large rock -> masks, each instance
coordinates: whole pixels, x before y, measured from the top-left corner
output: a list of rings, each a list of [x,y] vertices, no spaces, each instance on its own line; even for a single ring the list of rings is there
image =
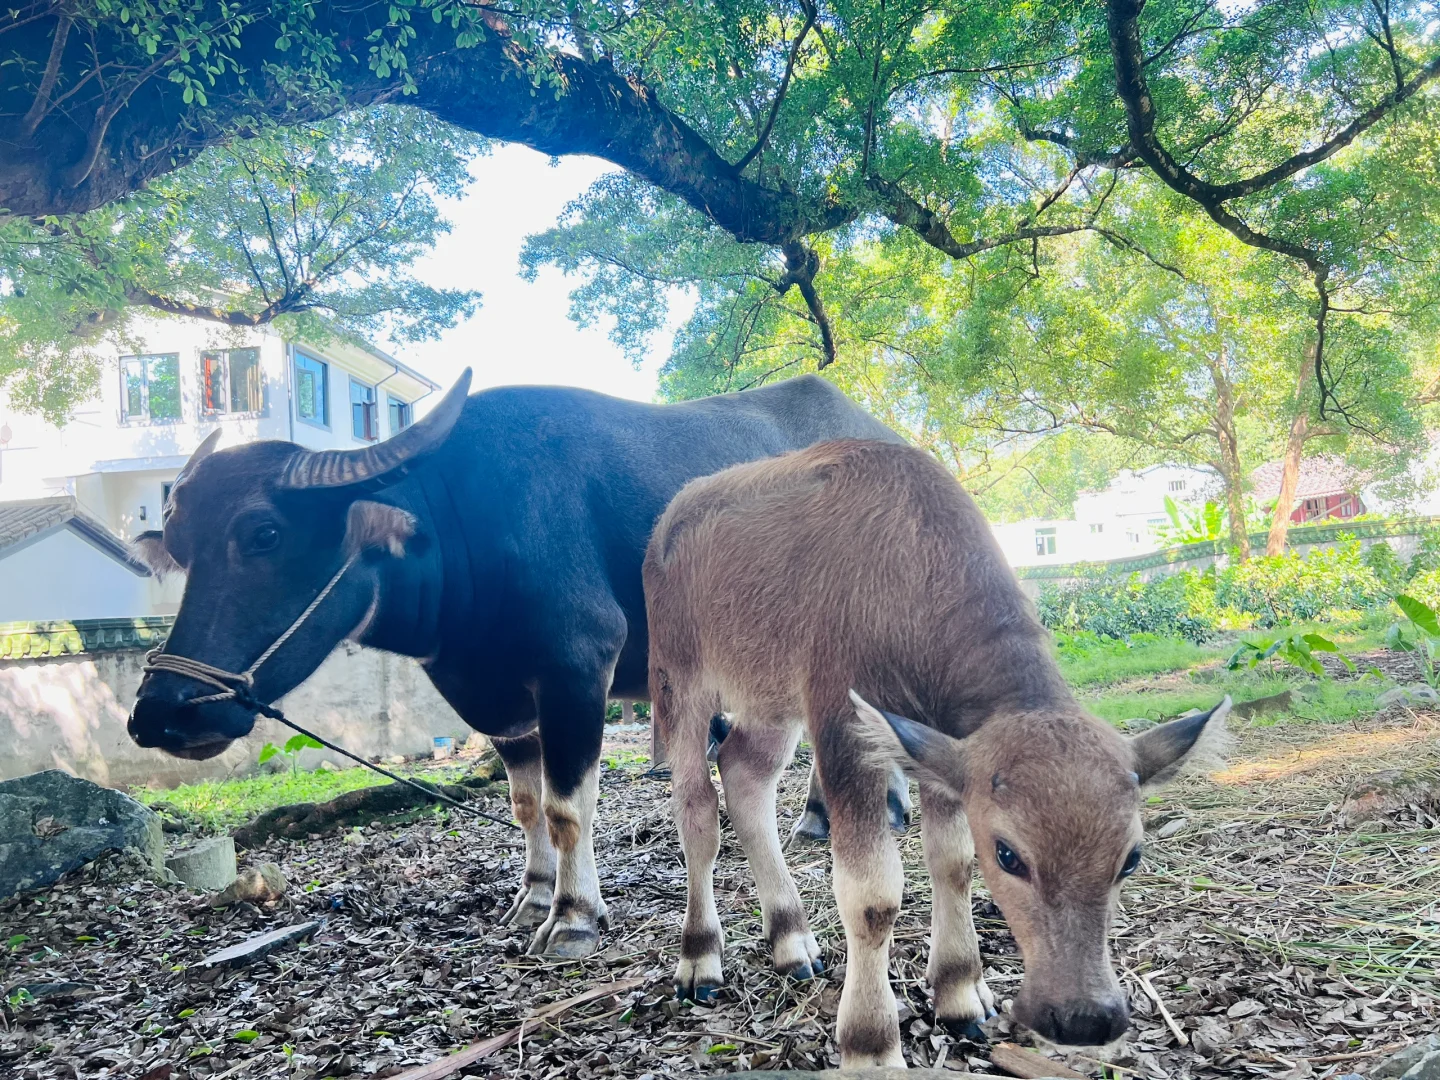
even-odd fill
[[[0,897],[49,885],[68,872],[90,862],[107,851],[134,849],[159,873],[163,873],[164,851],[162,826],[158,815],[128,796],[54,769],[0,782]]]
[[[1440,1076],[1440,1035],[1432,1034],[1414,1043],[1374,1067],[1369,1075],[1376,1080],[1437,1080]]]

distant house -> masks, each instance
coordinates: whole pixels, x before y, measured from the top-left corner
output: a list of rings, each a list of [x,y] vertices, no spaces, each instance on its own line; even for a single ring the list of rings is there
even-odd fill
[[[1332,519],[1343,520],[1355,517],[1367,511],[1361,493],[1366,477],[1332,454],[1302,458],[1291,519],[1297,525]],[[1267,510],[1273,508],[1280,491],[1283,467],[1283,461],[1265,463],[1253,471],[1250,478],[1253,495]]]
[[[132,557],[127,546],[104,525],[81,510],[73,497],[61,497],[0,504],[0,606],[4,622],[129,618],[150,610],[157,604],[156,583],[148,569]]]
[[[1162,546],[1158,533],[1171,524],[1164,501],[1168,497],[1178,504],[1196,504],[1218,497],[1221,487],[1219,475],[1207,467],[1161,464],[1138,470],[1122,470],[1103,490],[1081,493],[1075,500],[1073,519],[1030,519],[991,527],[1011,566],[1028,566],[1111,559],[1155,550]]]
[[[439,385],[379,350],[336,339],[320,347],[287,339],[273,328],[237,330],[195,320],[147,318],[101,348],[102,378],[98,399],[82,405],[63,429],[9,409],[0,398],[0,509],[33,503],[31,510],[13,510],[19,521],[43,500],[52,500],[46,513],[70,513],[64,537],[32,542],[4,559],[16,567],[33,565],[36,572],[23,609],[19,594],[0,584],[0,621],[84,618],[63,583],[77,570],[71,557],[90,559],[148,529],[158,528],[170,485],[195,447],[218,427],[222,447],[260,439],[284,439],[315,449],[359,447],[394,434],[414,421],[416,405]],[[178,606],[181,584],[177,578],[158,586],[137,578],[135,596],[146,600],[123,614],[136,617],[174,613]],[[48,590],[51,598],[36,615],[34,590]],[[112,558],[113,572],[134,573]]]

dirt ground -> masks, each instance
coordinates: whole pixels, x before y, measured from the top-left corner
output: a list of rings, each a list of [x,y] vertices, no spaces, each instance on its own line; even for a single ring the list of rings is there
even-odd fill
[[[833,1030],[844,943],[829,891],[827,848],[793,848],[790,860],[825,952],[828,976],[794,985],[768,970],[752,882],[728,830],[717,874],[717,896],[727,931],[727,987],[715,1008],[679,1006],[669,988],[684,900],[683,867],[667,809],[668,781],[645,774],[634,753],[644,742],[634,733],[613,738],[602,780],[596,844],[612,927],[593,959],[553,964],[524,956],[529,934],[496,927],[515,890],[522,860],[518,834],[457,815],[266,847],[242,856],[242,863],[275,860],[292,886],[274,906],[213,911],[182,890],[127,879],[119,862],[89,868],[41,895],[0,903],[0,943],[15,935],[0,965],[0,986],[69,981],[79,994],[6,1005],[0,1031],[0,1074],[21,1077],[385,1077],[519,1025],[536,1008],[614,979],[625,989],[525,1026],[523,1039],[466,1068],[486,1077],[646,1077],[758,1067],[816,1067],[836,1064]],[[1361,800],[1380,816],[1358,823],[1341,810],[1379,770],[1435,770],[1440,764],[1440,716],[1397,711],[1357,726],[1243,727],[1227,771],[1174,786],[1147,807],[1146,862],[1125,891],[1114,951],[1135,1012],[1129,1041],[1111,1056],[1112,1076],[1305,1078],[1361,1073],[1390,1050],[1440,1027],[1440,829],[1433,785]],[[986,1044],[957,1041],[933,1029],[923,980],[928,896],[916,827],[900,840],[908,884],[892,969],[909,1063],[991,1072]],[[277,952],[253,967],[206,981],[194,968],[202,956],[270,928],[323,916],[325,925],[308,944]],[[998,913],[980,891],[975,903],[990,984],[1003,1003],[1019,986],[1022,963]],[[803,798],[808,759],[786,774],[781,826],[789,828]],[[1001,1012],[986,1028],[993,1039],[1027,1040]],[[1100,1077],[1101,1062],[1072,1054],[1069,1065]],[[499,792],[485,806],[504,813]]]

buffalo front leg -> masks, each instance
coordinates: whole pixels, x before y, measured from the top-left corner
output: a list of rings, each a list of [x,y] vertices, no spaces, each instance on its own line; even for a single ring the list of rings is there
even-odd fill
[[[501,921],[501,925],[536,926],[544,922],[552,906],[556,876],[557,857],[542,815],[543,775],[541,760],[541,743],[537,732],[517,739],[497,739],[491,740],[505,765],[509,782],[513,815],[525,833],[526,863],[521,885],[513,903]]]
[[[932,885],[931,946],[926,978],[933,990],[936,1020],[953,1034],[977,1040],[985,1038],[979,1026],[995,1013],[994,998],[983,978],[982,962],[971,912],[971,885],[975,863],[973,840],[960,804],[932,787],[922,784],[922,845]]]
[[[600,894],[593,844],[593,827],[598,791],[599,761],[608,684],[591,695],[577,695],[564,688],[547,690],[543,685],[538,695],[544,781],[542,808],[549,839],[558,857],[554,899],[548,916],[538,929],[528,952],[574,958],[590,955],[597,949],[600,931],[608,927],[607,909]]]
[[[818,775],[818,770],[812,768],[804,812],[791,833],[790,840],[825,841],[830,835],[830,821]],[[903,833],[910,823],[912,809],[908,780],[897,764],[891,768],[887,783],[887,812],[891,829]]]
[[[885,797],[887,772],[885,765],[874,762],[834,712],[817,739],[817,766],[830,816],[834,891],[847,945],[846,976],[839,1003],[837,1033],[842,1069],[870,1066],[905,1066],[900,1044],[897,1005],[889,981],[889,956],[903,891],[903,871],[895,841],[889,831]]]
[[[719,749],[719,764],[729,819],[744,848],[756,886],[762,912],[764,932],[772,950],[772,961],[776,971],[804,981],[822,968],[819,947],[811,931],[801,897],[785,863],[778,832],[776,801],[778,779],[793,754],[799,731],[794,727],[746,725],[742,719],[731,731]]]
[[[682,688],[666,684],[654,698],[654,721],[667,744],[672,780],[672,806],[686,864],[687,901],[674,984],[677,998],[703,1002],[712,1000],[723,981],[722,958],[724,938],[714,897],[713,872],[720,845],[719,802],[710,773],[707,750],[709,721],[715,709]]]

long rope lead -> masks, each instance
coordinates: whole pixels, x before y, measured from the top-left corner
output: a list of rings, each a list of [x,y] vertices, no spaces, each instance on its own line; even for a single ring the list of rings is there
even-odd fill
[[[243,673],[233,673],[191,658],[165,652],[163,645],[147,654],[143,673],[165,672],[182,676],[215,687],[216,693],[191,699],[186,703],[191,706],[230,699],[256,713],[274,720],[377,773],[419,791],[436,800],[483,819],[513,829],[520,829],[516,823],[487,814],[447,795],[436,788],[394,773],[291,721],[277,708],[262,702],[254,696],[254,674],[299,630],[336,586],[359,557],[353,553],[288,628]]]

